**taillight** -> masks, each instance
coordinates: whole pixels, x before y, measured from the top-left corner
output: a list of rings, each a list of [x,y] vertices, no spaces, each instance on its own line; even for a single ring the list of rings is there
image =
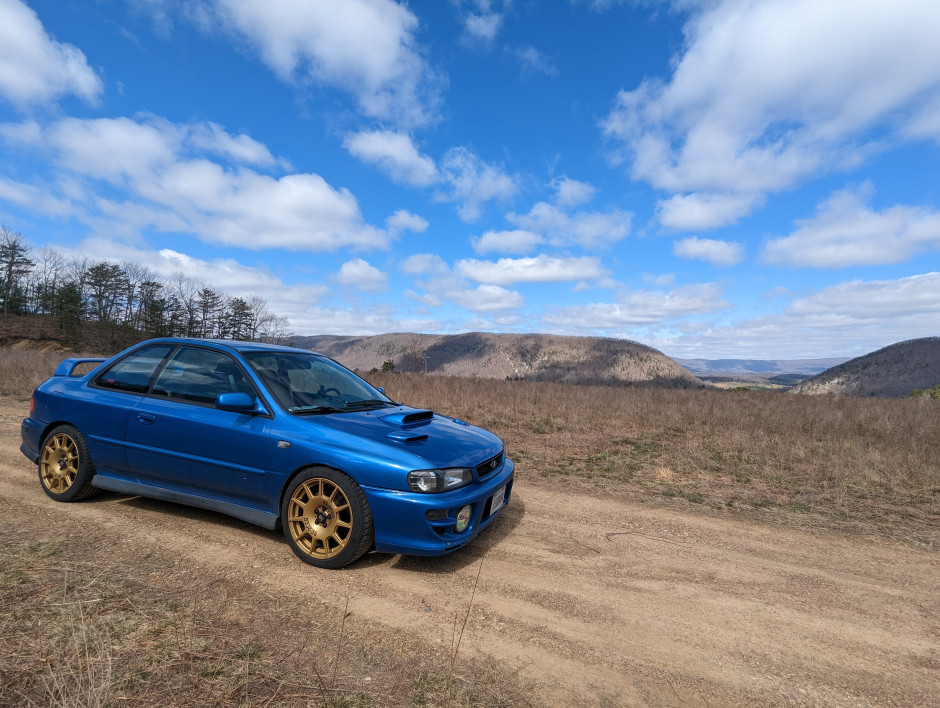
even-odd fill
[[[32,417],[35,410],[35,395],[31,395],[30,402],[30,417]]]

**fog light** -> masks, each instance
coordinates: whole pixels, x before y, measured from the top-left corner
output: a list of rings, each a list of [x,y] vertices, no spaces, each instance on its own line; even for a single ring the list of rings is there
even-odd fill
[[[448,510],[444,509],[439,509],[435,510],[430,510],[426,512],[426,518],[430,521],[440,521],[446,519],[448,514]]]
[[[470,522],[472,510],[468,504],[460,509],[457,515],[457,521],[455,525],[455,532],[460,533],[466,530]]]

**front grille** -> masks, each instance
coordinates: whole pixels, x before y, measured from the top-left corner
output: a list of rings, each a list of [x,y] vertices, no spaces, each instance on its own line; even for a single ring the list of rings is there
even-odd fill
[[[479,465],[475,468],[477,473],[478,477],[482,479],[497,469],[502,465],[504,458],[504,453],[502,451],[494,457],[487,460]]]

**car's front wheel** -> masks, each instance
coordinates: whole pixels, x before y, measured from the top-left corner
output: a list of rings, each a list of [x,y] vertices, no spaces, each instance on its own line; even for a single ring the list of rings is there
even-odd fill
[[[365,494],[356,482],[342,472],[327,467],[315,467],[302,471],[289,485],[284,496],[281,509],[282,524],[287,541],[296,555],[309,564],[323,568],[340,568],[358,559],[371,547],[373,540],[373,521]]]
[[[90,484],[95,474],[95,468],[90,456],[84,439],[77,429],[69,425],[61,425],[51,430],[44,440],[40,454],[38,468],[40,483],[46,494],[57,501],[66,502],[77,501],[91,496],[98,490]]]

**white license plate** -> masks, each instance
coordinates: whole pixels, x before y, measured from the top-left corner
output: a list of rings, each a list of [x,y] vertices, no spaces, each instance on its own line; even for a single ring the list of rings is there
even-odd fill
[[[504,484],[494,495],[491,502],[490,511],[490,516],[496,513],[503,506],[505,498],[506,487]]]

